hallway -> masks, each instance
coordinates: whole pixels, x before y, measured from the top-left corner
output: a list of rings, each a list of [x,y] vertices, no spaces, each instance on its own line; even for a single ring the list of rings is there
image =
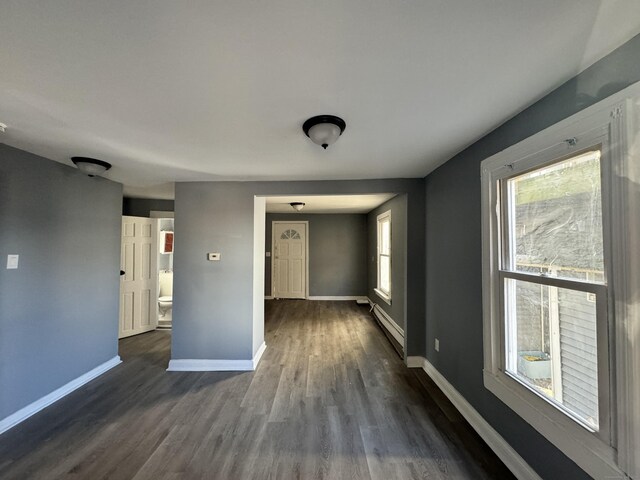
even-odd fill
[[[120,340],[122,364],[9,431],[0,437],[0,478],[149,479],[291,479],[295,478],[332,479],[395,479],[432,478],[445,479],[514,478],[422,371],[405,367],[365,308],[352,302],[266,301],[266,351],[256,372],[165,372],[169,358],[170,332],[156,331]]]

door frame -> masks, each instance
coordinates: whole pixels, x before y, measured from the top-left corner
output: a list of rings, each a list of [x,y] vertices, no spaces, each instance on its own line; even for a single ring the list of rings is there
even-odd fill
[[[305,277],[304,298],[309,299],[309,221],[295,220],[291,221],[281,220],[272,220],[271,261],[271,297],[275,298],[274,294],[275,288],[275,269],[274,254],[273,256],[275,245],[275,224],[305,224]]]

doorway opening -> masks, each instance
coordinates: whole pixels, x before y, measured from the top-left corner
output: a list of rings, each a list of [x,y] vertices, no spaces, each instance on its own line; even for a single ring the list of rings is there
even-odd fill
[[[407,194],[383,193],[379,194],[327,195],[288,195],[255,197],[254,224],[254,352],[260,345],[264,333],[265,303],[258,295],[264,291],[264,300],[297,299],[327,301],[356,301],[371,311],[374,318],[402,356],[405,352],[407,244]],[[386,262],[382,271],[388,273],[387,294],[382,298],[378,292],[380,264],[379,214],[386,214],[389,219],[393,210],[393,222],[389,221],[385,255]],[[294,208],[301,203],[303,208]]]
[[[119,315],[118,338],[121,339],[157,330],[163,330],[170,335],[173,316],[173,263],[174,241],[174,212],[162,211],[150,211],[149,217],[122,215],[121,253],[120,310]]]
[[[174,240],[174,218],[162,216],[157,218],[158,244],[158,252],[157,256],[158,260],[158,302],[157,329],[163,329],[170,330],[172,326],[173,308],[173,262]]]

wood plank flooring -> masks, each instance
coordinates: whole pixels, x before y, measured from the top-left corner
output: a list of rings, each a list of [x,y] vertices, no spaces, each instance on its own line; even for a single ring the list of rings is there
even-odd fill
[[[0,436],[0,479],[369,479],[507,479],[514,478],[422,371],[405,367],[366,309],[351,302],[290,301],[266,301],[266,351],[256,372],[165,372],[169,357],[170,331],[157,331],[121,340],[119,350],[124,363]]]

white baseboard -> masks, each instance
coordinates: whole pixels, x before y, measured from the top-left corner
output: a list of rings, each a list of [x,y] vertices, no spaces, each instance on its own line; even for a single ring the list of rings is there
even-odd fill
[[[517,478],[521,480],[541,480],[541,478],[511,446],[469,403],[425,357],[407,357],[407,363],[416,368],[421,367],[441,390],[480,436]]]
[[[263,342],[258,349],[254,355],[252,362],[253,366],[254,371],[257,367],[266,349],[266,344],[267,343]]]
[[[425,360],[424,357],[418,356],[407,356],[406,361],[407,367],[410,368],[422,368]]]
[[[21,409],[1,420],[0,421],[0,434],[5,432],[60,399],[102,374],[121,363],[120,356],[116,356],[77,378]]]
[[[384,309],[372,301],[370,298],[366,297],[369,303],[372,307],[374,312],[387,331],[391,334],[396,341],[404,348],[404,331],[388,314]]]
[[[364,296],[309,296],[307,300],[320,301],[350,301],[365,300],[368,298]]]
[[[167,371],[189,371],[193,372],[200,371],[251,371],[255,370],[266,348],[266,344],[264,342],[258,349],[256,353],[252,359],[231,360],[221,359],[174,359],[170,360]]]
[[[312,301],[357,301],[359,300],[364,301],[368,301],[368,298],[365,296],[309,296],[305,299]],[[273,300],[276,298],[272,296],[265,296],[264,299],[267,300]]]
[[[253,371],[253,360],[223,360],[201,359],[171,359],[169,363],[167,371],[188,371],[192,372],[201,371]]]

